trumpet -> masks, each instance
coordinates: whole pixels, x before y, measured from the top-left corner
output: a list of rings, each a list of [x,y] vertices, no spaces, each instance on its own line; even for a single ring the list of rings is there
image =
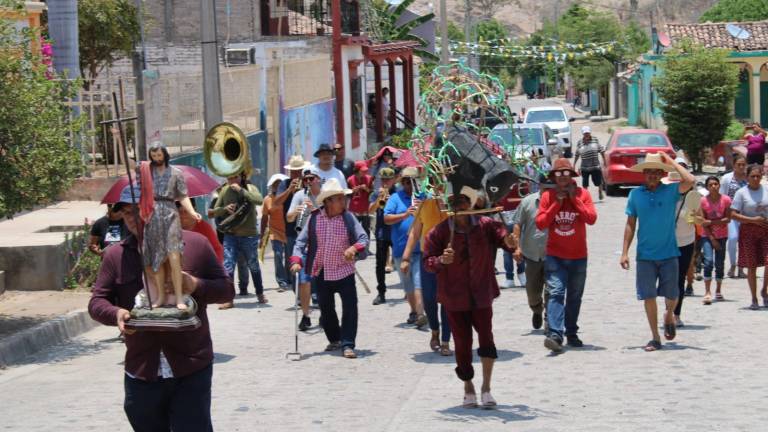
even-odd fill
[[[386,203],[389,198],[389,190],[386,188],[382,187],[379,191],[378,200],[378,205],[379,207],[383,207],[387,204]]]

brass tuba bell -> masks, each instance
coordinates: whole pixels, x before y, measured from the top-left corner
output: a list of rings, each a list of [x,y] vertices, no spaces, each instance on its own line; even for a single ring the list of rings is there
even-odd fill
[[[233,124],[226,122],[222,122],[212,127],[207,134],[204,143],[204,156],[207,165],[213,173],[221,177],[228,177],[236,175],[244,171],[249,175],[251,170],[251,163],[248,148],[247,141],[241,129]]]

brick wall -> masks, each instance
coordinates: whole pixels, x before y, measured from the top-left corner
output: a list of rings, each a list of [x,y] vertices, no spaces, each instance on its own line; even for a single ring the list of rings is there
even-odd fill
[[[146,25],[146,43],[153,45],[178,44],[188,44],[200,41],[200,0],[145,0],[145,13],[149,18]],[[260,0],[216,0],[217,32],[220,41],[240,42],[251,41],[258,39],[260,32],[259,18]]]

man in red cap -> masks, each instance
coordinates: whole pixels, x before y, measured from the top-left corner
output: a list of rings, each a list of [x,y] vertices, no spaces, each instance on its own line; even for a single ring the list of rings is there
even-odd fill
[[[356,161],[354,164],[354,175],[347,178],[347,185],[353,192],[348,207],[349,211],[353,213],[362,226],[366,234],[370,239],[369,198],[372,190],[373,182],[373,177],[367,174],[368,168],[366,161]]]
[[[577,323],[586,279],[587,259],[586,224],[593,225],[598,217],[588,190],[577,186],[573,178],[579,175],[567,158],[558,158],[548,176],[555,182],[555,187],[542,192],[539,209],[535,220],[538,230],[548,230],[545,263],[545,277],[549,292],[547,307],[547,314],[548,333],[544,345],[554,352],[561,352],[564,334],[570,347],[580,347],[584,345],[577,335],[578,327]]]

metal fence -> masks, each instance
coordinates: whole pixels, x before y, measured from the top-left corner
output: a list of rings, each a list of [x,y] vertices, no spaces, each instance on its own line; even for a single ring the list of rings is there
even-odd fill
[[[205,131],[203,108],[202,75],[198,73],[188,73],[162,76],[156,79],[144,78],[144,97],[146,124],[150,136],[155,129],[171,153],[192,151],[202,147]],[[136,115],[135,78],[131,76],[106,76],[92,84],[89,90],[81,89],[74,99],[65,101],[66,105],[73,108],[71,116],[82,115],[86,119],[85,134],[76,138],[83,153],[83,158],[91,172],[98,171],[110,175],[124,172],[120,155],[116,156],[118,148],[117,130],[99,122],[115,119],[111,92],[117,92],[121,115],[125,119]],[[246,133],[261,129],[262,87],[266,86],[266,71],[259,65],[234,68],[222,68],[220,73],[222,104],[224,120],[234,123]],[[125,127],[130,158],[134,158],[136,141],[135,137],[136,121],[125,122]]]

